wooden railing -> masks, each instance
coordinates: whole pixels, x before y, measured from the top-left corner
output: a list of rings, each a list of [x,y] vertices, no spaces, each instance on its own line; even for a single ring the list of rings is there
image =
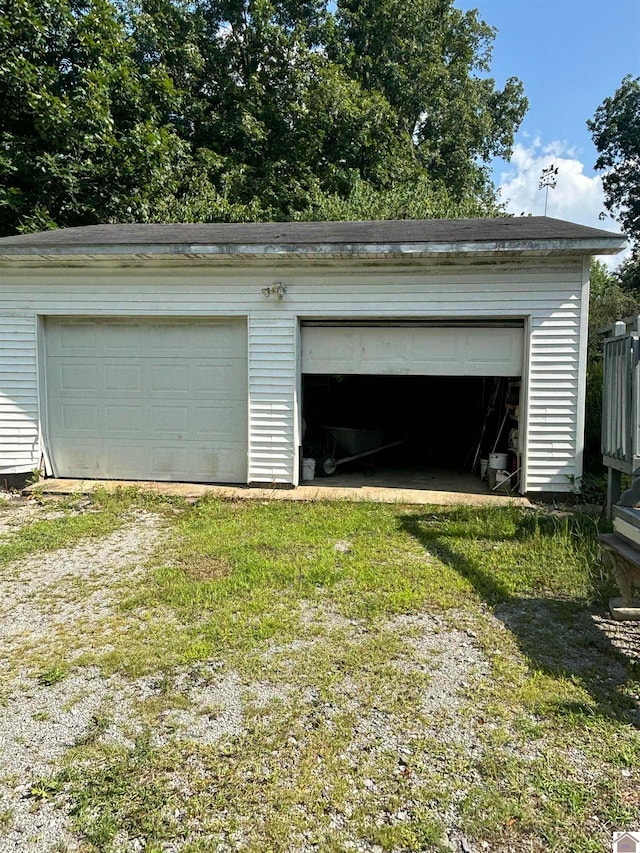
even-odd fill
[[[603,462],[608,469],[608,510],[618,501],[621,491],[621,477],[622,473],[637,477],[640,473],[640,317],[618,322],[605,332],[607,336],[604,342],[602,432],[601,446]]]

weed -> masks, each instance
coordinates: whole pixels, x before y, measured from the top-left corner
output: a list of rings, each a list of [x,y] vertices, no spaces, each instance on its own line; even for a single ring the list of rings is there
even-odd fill
[[[47,800],[59,793],[62,787],[62,779],[59,777],[43,777],[32,784],[29,791],[31,797],[40,800]]]
[[[99,739],[110,727],[111,721],[109,717],[102,714],[98,713],[93,715],[85,733],[75,740],[76,746],[85,746],[95,744]]]
[[[55,665],[41,672],[37,677],[37,681],[40,686],[53,686],[66,678],[68,674],[68,667],[64,665]]]
[[[41,478],[41,474],[39,468],[33,468],[29,476],[26,478],[25,483],[26,486],[31,486],[37,484]]]
[[[49,712],[45,711],[41,711],[39,712],[35,712],[32,716],[35,722],[46,722],[50,720],[51,716]]]

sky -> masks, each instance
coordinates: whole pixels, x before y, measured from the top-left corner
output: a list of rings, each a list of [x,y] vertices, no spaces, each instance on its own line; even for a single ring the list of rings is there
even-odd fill
[[[604,221],[598,217],[605,210],[600,177],[593,167],[598,155],[586,125],[604,99],[614,94],[625,75],[640,76],[640,0],[469,0],[455,0],[455,5],[463,10],[478,9],[480,18],[497,29],[490,73],[500,88],[511,75],[520,78],[529,102],[529,109],[515,138],[512,161],[495,160],[493,164],[493,176],[510,213],[544,215],[545,191],[537,189],[541,170],[552,164],[558,168],[556,189],[549,189],[547,215],[617,232],[621,226],[607,215]],[[622,255],[604,261],[615,267]]]

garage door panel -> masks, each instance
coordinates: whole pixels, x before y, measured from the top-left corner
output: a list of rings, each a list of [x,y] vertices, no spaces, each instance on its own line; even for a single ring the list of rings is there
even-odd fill
[[[75,363],[59,363],[54,366],[57,374],[57,385],[60,390],[69,391],[79,391],[84,394],[93,390],[98,382],[98,371],[95,365],[89,365],[79,362]]]
[[[518,376],[522,374],[523,356],[523,329],[499,327],[409,327],[395,326],[385,327],[349,326],[339,327],[312,325],[302,329],[302,372],[312,374],[486,376]]]
[[[232,408],[226,406],[199,406],[196,410],[197,415],[194,426],[194,432],[197,436],[202,438],[213,437],[223,438],[228,441],[237,441],[237,423]]]
[[[140,405],[131,405],[114,403],[105,405],[105,422],[110,432],[119,433],[131,433],[142,434],[145,428],[144,408]]]
[[[153,363],[147,367],[147,375],[150,383],[148,390],[153,395],[163,395],[167,393],[174,394],[185,395],[189,395],[189,384],[188,379],[189,373],[187,364],[167,364],[169,363],[157,364]]]
[[[189,407],[182,405],[175,406],[163,405],[152,405],[150,408],[150,428],[154,434],[161,435],[165,434],[182,435],[189,433]]]
[[[141,393],[143,386],[143,379],[142,370],[140,366],[128,364],[124,364],[120,362],[105,363],[103,367],[104,373],[104,390],[112,392],[117,392],[121,394],[125,392]],[[99,391],[99,386],[96,382],[96,391]]]
[[[223,398],[231,400],[242,400],[246,403],[246,395],[243,387],[230,387],[227,378],[229,372],[239,371],[246,362],[229,359],[223,359],[205,364],[194,365],[189,378],[191,390],[198,394],[206,394],[208,398]]]
[[[65,430],[71,432],[85,431],[88,430],[92,432],[98,427],[99,419],[95,406],[79,404],[65,404],[62,408],[62,424]]]
[[[50,354],[65,354],[69,353],[90,355],[96,353],[96,326],[86,322],[74,321],[74,334],[70,337],[65,334],[66,324],[58,322],[55,326],[49,325],[47,331],[47,346]]]
[[[190,321],[176,322],[134,320],[89,321],[62,318],[46,321],[48,440],[56,475],[63,476],[229,482],[246,482],[247,446],[247,347],[245,322]]]

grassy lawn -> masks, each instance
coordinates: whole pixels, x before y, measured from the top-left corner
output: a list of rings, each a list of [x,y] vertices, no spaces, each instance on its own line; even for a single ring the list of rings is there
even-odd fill
[[[511,508],[413,507],[357,503],[305,503],[202,500],[191,506],[130,494],[96,498],[90,512],[33,522],[0,546],[0,562],[114,533],[142,511],[161,515],[164,538],[136,575],[117,582],[115,604],[97,620],[84,618],[51,633],[46,648],[22,648],[22,660],[43,691],[59,689],[71,672],[96,672],[110,688],[84,731],[48,776],[33,780],[32,799],[70,809],[72,824],[86,851],[449,851],[600,851],[610,848],[612,830],[640,830],[640,652],[638,636],[603,620],[611,585],[601,576],[596,538],[603,522],[586,516]]]

